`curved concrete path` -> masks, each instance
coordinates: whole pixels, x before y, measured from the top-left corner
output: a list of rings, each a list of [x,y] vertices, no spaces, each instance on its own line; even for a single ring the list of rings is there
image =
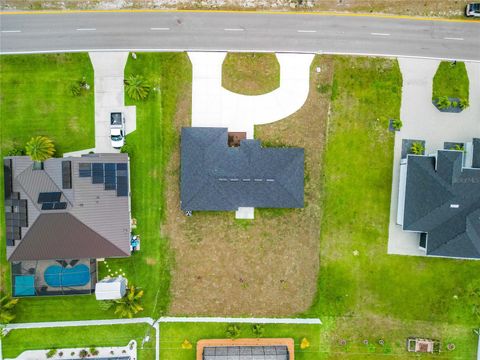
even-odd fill
[[[302,107],[308,97],[309,89],[310,67],[314,54],[276,54],[280,67],[280,87],[269,93],[256,96],[248,96],[234,93],[222,87],[222,65],[227,52],[188,52],[192,65],[193,76],[192,83],[192,127],[227,127],[230,131],[247,132],[247,138],[253,138],[254,130],[254,125],[266,124],[280,120],[292,114]]]

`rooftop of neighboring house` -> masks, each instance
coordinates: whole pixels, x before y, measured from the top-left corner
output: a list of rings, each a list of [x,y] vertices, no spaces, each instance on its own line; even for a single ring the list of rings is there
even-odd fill
[[[406,230],[427,233],[426,254],[435,256],[459,258],[471,258],[480,259],[480,139],[474,139],[471,157],[471,164],[465,164],[465,151],[451,150],[439,150],[435,156],[425,156],[409,155],[407,161],[407,171],[404,216],[403,229]]]
[[[7,240],[7,257],[9,261],[119,257],[130,256],[130,203],[129,180],[129,159],[127,154],[91,154],[80,157],[52,158],[42,163],[35,163],[27,156],[4,157],[6,230]]]
[[[302,208],[304,204],[304,150],[300,148],[263,148],[259,140],[241,140],[239,147],[228,147],[228,128],[210,128],[194,127],[182,129],[181,138],[181,207],[182,211],[207,210],[236,210],[240,207],[271,208]]]

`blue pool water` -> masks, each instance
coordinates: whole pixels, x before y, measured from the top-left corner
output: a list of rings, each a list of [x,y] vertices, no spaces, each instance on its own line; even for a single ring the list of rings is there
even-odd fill
[[[90,280],[90,272],[89,267],[84,264],[80,264],[70,268],[65,268],[59,265],[53,265],[47,268],[44,274],[45,281],[49,286],[54,287],[62,287],[83,286],[87,284]]]

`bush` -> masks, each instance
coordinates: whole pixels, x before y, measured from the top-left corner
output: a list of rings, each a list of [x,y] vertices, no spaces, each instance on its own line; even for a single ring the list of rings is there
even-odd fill
[[[49,358],[51,358],[57,354],[57,350],[55,349],[51,349],[46,353],[46,357]]]
[[[423,154],[425,150],[422,144],[423,143],[418,142],[414,142],[411,147],[411,153],[417,155],[423,155]]]
[[[25,155],[25,148],[21,146],[17,145],[14,145],[13,148],[12,148],[7,152],[7,156],[21,156]]]
[[[233,339],[237,338],[240,334],[240,329],[238,325],[236,324],[229,324],[226,330],[226,335],[228,338]]]
[[[447,96],[443,96],[438,98],[437,97],[436,104],[439,109],[446,109],[450,107],[451,106],[451,102]]]
[[[402,128],[403,124],[401,120],[399,119],[393,119],[392,122],[392,126],[394,130],[398,131]]]
[[[262,337],[264,333],[264,329],[263,325],[259,324],[254,324],[252,327],[252,331],[254,335],[258,338]]]
[[[59,357],[63,357],[63,352],[59,352],[58,355]]]
[[[90,347],[89,351],[90,351],[91,354],[95,356],[99,354],[99,351],[94,347]]]
[[[468,107],[469,105],[469,100],[467,99],[460,99],[460,104],[459,102],[460,107],[462,110]]]
[[[133,147],[128,145],[126,142],[121,148],[120,151],[122,153],[126,153],[130,156],[134,155],[133,154]]]
[[[82,359],[87,357],[88,355],[88,351],[84,349],[82,349],[81,351],[80,349],[79,355],[80,359],[81,357]]]
[[[141,75],[130,74],[124,81],[125,86],[125,90],[127,94],[131,99],[136,100],[143,100],[147,98],[151,89],[150,83]]]
[[[80,96],[82,95],[90,88],[86,81],[86,79],[87,78],[83,77],[79,80],[78,80],[71,84],[70,89],[71,94],[74,96]]]

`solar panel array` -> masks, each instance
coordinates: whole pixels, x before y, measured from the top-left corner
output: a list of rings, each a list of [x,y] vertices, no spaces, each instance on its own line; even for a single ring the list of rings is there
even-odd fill
[[[22,235],[21,227],[28,227],[27,200],[23,199],[19,199],[19,193],[12,193],[12,198],[5,200],[6,233],[7,241],[7,246],[14,246],[14,240],[20,240]]]
[[[71,167],[71,161],[62,161],[62,188],[65,189],[71,189],[72,187]]]
[[[67,203],[65,202],[60,202],[60,201],[62,194],[61,192],[41,192],[40,194],[39,192],[38,203],[42,204],[41,209],[42,210],[62,210],[67,208]]]
[[[203,350],[203,360],[288,360],[289,358],[288,348],[285,346],[214,346],[210,347],[205,347]]]
[[[127,163],[79,163],[79,177],[92,177],[92,184],[104,184],[104,190],[116,190],[117,196],[128,196],[128,167]]]

